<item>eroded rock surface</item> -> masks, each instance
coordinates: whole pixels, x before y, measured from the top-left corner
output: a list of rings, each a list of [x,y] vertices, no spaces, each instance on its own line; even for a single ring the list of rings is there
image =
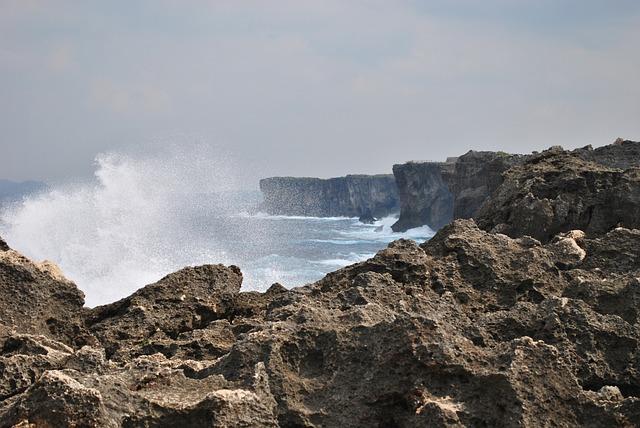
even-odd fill
[[[68,344],[84,345],[91,342],[91,337],[83,327],[82,316],[84,301],[84,295],[71,281],[67,280],[52,262],[35,263],[13,250],[0,239],[0,341],[13,330],[25,333],[44,335]]]
[[[264,293],[240,291],[242,276],[239,267],[214,265],[185,268],[113,304],[83,310],[81,292],[50,264],[36,264],[7,248],[0,252],[0,427],[365,427],[536,427],[541,426],[628,427],[640,425],[640,230],[629,213],[636,213],[637,168],[621,169],[585,158],[590,149],[568,152],[556,147],[511,169],[483,210],[479,228],[474,219],[455,220],[422,245],[398,239],[369,260],[335,271],[314,284],[289,290],[276,283]],[[588,155],[612,163],[614,148],[604,154]]]
[[[552,421],[559,426],[630,426],[640,423],[640,396],[638,303],[640,298],[640,231],[618,227],[596,238],[575,229],[543,244],[532,237],[514,238],[481,230],[473,220],[457,220],[421,246],[407,240],[397,241],[371,259],[335,272],[314,284],[290,290],[276,284],[264,293],[240,292],[240,269],[218,265],[186,268],[116,303],[86,311],[84,321],[98,342],[91,346],[67,345],[46,337],[15,332],[5,340],[0,354],[1,426],[30,422],[38,426],[342,426],[540,426],[541,421]]]
[[[599,153],[589,150],[569,152],[558,149],[552,149],[532,157],[522,165],[514,167],[505,173],[503,183],[481,210],[477,217],[478,224],[484,229],[506,234],[513,237],[528,235],[546,242],[559,233],[579,228],[590,235],[602,235],[617,226],[640,228],[640,168],[634,167],[624,170],[610,167],[603,164],[631,164],[633,159],[617,162],[610,152]],[[585,160],[586,156],[597,161],[598,163]]]

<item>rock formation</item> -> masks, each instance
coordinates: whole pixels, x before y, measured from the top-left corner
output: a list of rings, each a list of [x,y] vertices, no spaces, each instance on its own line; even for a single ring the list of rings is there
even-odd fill
[[[482,205],[502,182],[502,174],[511,167],[524,161],[525,157],[520,155],[513,155],[502,152],[486,152],[471,151],[459,157],[447,159],[447,162],[410,162],[393,167],[399,193],[401,210],[399,220],[393,226],[393,230],[398,232],[424,225],[436,230],[456,218],[471,218],[475,216]]]
[[[638,318],[640,259],[640,231],[618,228],[596,239],[574,231],[544,245],[529,237],[515,239],[479,230],[472,220],[457,220],[421,247],[408,240],[397,241],[370,260],[336,271],[315,284],[291,290],[275,285],[265,293],[238,292],[241,275],[237,267],[209,266],[187,268],[143,289],[127,299],[85,312],[85,323],[98,342],[82,346],[63,336],[56,342],[46,330],[43,335],[22,333],[19,325],[4,339],[0,352],[1,426],[177,426],[532,426],[551,420],[559,426],[630,426],[640,423],[640,380],[636,364],[640,356]]]
[[[398,189],[400,204],[400,218],[392,227],[393,231],[400,232],[423,225],[427,225],[435,230],[449,223],[453,217],[453,196],[443,178],[445,171],[454,167],[454,163],[426,162],[410,162],[392,167]]]
[[[399,211],[399,203],[396,183],[392,175],[348,175],[344,177],[327,179],[292,177],[273,177],[260,180],[260,186],[264,199],[260,209],[270,214],[279,215],[293,215],[327,217],[337,216],[358,217],[363,215],[377,217],[382,217]]]
[[[453,195],[453,218],[474,218],[483,204],[502,183],[502,174],[511,167],[524,161],[525,157],[521,155],[515,155],[502,152],[476,151],[470,151],[457,158],[454,167],[443,171],[444,179]]]
[[[518,155],[501,152],[470,151],[460,157],[448,159],[446,163],[430,162],[410,162],[400,165],[394,165],[394,173],[398,187],[401,209],[399,221],[393,226],[393,231],[405,231],[410,228],[426,225],[436,229],[454,219],[474,218],[479,215],[482,206],[503,182],[503,174],[511,168],[522,164],[532,157],[539,155]],[[590,146],[572,151],[571,156],[611,168],[626,169],[640,166],[640,143],[628,140],[618,139],[615,143],[594,149]],[[563,151],[558,147],[555,151]]]
[[[532,427],[545,426],[625,427],[640,426],[640,231],[623,219],[604,220],[616,210],[599,215],[601,193],[609,191],[620,204],[637,213],[636,169],[620,170],[581,158],[583,151],[571,153],[555,148],[511,169],[483,209],[479,228],[473,219],[456,220],[441,229],[427,244],[398,239],[371,259],[333,272],[314,284],[288,290],[276,283],[264,293],[239,291],[243,275],[236,266],[209,265],[182,269],[118,302],[92,309],[82,309],[82,294],[50,264],[35,264],[6,247],[0,251],[0,427],[153,427],[168,426],[209,427],[408,427],[439,426]],[[530,203],[551,206],[544,228],[527,229],[512,212]],[[489,209],[499,218],[489,225]],[[572,201],[569,212],[561,201]],[[578,215],[584,208],[591,216]]]
[[[640,164],[640,155],[628,156],[628,150],[618,152],[618,156],[613,154],[619,148],[640,148],[640,143],[631,143],[624,146],[607,146],[599,150],[582,149],[570,152],[555,148],[533,156],[525,163],[511,169],[505,174],[504,181],[488,203],[484,205],[478,216],[478,224],[484,229],[507,234],[514,237],[528,235],[545,242],[557,234],[575,228],[581,229],[593,236],[603,234],[617,226],[640,228],[640,169],[636,167],[624,170],[604,165],[630,166]]]

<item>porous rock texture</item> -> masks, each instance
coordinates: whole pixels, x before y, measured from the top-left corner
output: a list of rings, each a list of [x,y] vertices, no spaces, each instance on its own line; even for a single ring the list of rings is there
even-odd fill
[[[340,269],[313,284],[289,290],[276,283],[264,293],[240,291],[242,275],[237,266],[207,265],[182,269],[120,301],[92,309],[82,308],[82,294],[50,264],[39,265],[6,248],[0,252],[0,297],[3,334],[0,338],[0,427],[471,427],[625,427],[640,426],[640,231],[629,225],[598,229],[560,211],[550,211],[554,224],[570,219],[566,225],[537,238],[517,232],[520,225],[507,215],[501,220],[512,236],[478,227],[473,219],[454,220],[421,246],[410,240],[397,240],[369,260]],[[618,185],[635,172],[613,169],[555,149],[511,171],[490,203],[503,207],[519,207],[531,192],[508,193],[514,177],[532,190],[551,180],[547,200],[578,198],[586,188]],[[635,192],[624,193],[632,206]]]
[[[280,426],[356,427],[361,426],[538,426],[547,423],[557,426],[632,426],[640,423],[640,396],[638,303],[640,299],[640,231],[617,228],[597,238],[572,230],[544,245],[529,236],[516,239],[480,230],[472,220],[457,220],[420,247],[411,240],[398,240],[369,260],[341,269],[314,284],[290,290],[276,284],[264,293],[239,291],[241,275],[237,267],[205,266],[181,270],[121,301],[85,312],[83,321],[96,342],[83,346],[64,336],[54,339],[46,327],[38,333],[26,323],[17,323],[0,347],[1,387],[0,426],[191,426],[195,427]],[[13,276],[14,287],[23,279]],[[25,324],[29,333],[19,331]]]
[[[628,151],[616,150],[631,147],[637,148],[640,144],[629,142],[631,144],[606,146],[597,150],[581,149],[571,153],[556,147],[531,157],[523,164],[512,168],[504,174],[504,181],[480,211],[476,219],[481,228],[507,234],[513,237],[528,235],[545,242],[559,233],[574,229],[582,229],[590,235],[602,235],[618,225],[636,229],[640,226],[640,156],[627,156]],[[625,170],[606,165],[629,166]]]

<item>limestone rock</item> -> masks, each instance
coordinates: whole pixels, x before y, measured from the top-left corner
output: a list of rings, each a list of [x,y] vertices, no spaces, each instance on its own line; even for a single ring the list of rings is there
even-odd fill
[[[398,189],[400,201],[400,216],[398,221],[391,226],[394,231],[405,231],[411,228],[427,225],[435,230],[450,222],[453,217],[453,196],[443,178],[443,170],[454,167],[452,163],[427,162],[410,162],[392,167]]]
[[[579,154],[557,150],[544,152],[530,159],[522,165],[514,167],[505,173],[504,183],[498,188],[490,201],[483,206],[477,217],[478,224],[485,230],[493,230],[499,226],[501,232],[513,237],[528,235],[547,242],[557,234],[575,229],[583,230],[590,236],[603,234],[617,226],[633,228],[640,227],[640,169],[634,168],[624,171],[585,160]]]
[[[56,266],[51,263],[35,263],[13,250],[8,249],[0,252],[0,343],[13,330],[25,333],[47,336],[70,345],[79,346],[95,341],[84,327],[82,322],[84,295],[75,285],[64,277]]]
[[[384,217],[399,211],[398,192],[393,175],[381,175],[349,175],[341,177],[327,179],[300,177],[273,177],[260,180],[260,188],[264,198],[260,209],[270,214],[281,215],[296,215],[326,217],[337,216],[358,217],[365,214],[375,217]]]

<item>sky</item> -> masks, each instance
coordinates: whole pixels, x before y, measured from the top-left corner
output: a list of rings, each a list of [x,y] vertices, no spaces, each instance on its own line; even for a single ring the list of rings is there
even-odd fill
[[[231,155],[249,184],[264,176],[281,175],[330,177],[354,173],[390,173],[392,165],[410,160],[441,160],[473,149],[528,152],[559,144],[567,148],[607,144],[619,137],[640,140],[640,2],[634,0],[447,0],[424,1],[352,0],[80,1],[0,0],[0,179],[53,181],[92,175],[96,154],[114,151],[162,151],[167,146],[204,144]]]

